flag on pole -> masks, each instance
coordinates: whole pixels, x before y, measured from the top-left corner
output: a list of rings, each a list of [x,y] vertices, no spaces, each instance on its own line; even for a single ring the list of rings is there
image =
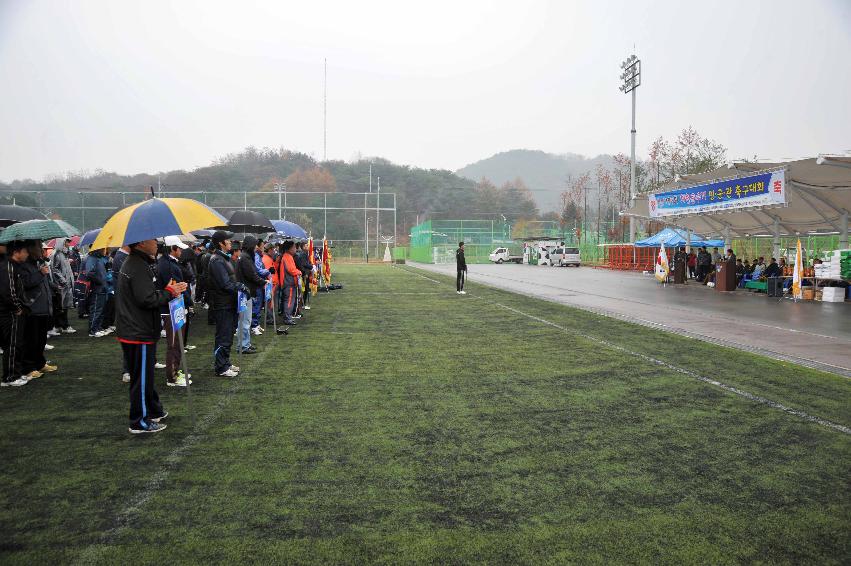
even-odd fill
[[[803,261],[801,243],[799,238],[797,241],[795,263],[794,265],[792,290],[794,299],[802,299],[802,287],[801,287],[803,272]]]
[[[670,272],[667,254],[666,253],[664,243],[662,242],[660,247],[659,258],[655,271],[655,276],[659,282],[666,282]]]
[[[331,261],[330,251],[328,247],[328,243],[327,239],[323,239],[322,264],[322,273],[324,282],[326,286],[330,284],[331,276],[330,259]]]
[[[318,277],[316,265],[316,261],[314,255],[315,253],[312,236],[308,241],[308,254],[311,267],[311,271],[308,277],[308,283],[310,290],[313,295],[316,295],[318,291]]]

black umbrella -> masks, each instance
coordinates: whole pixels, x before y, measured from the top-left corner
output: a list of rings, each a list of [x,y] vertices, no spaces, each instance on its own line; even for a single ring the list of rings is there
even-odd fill
[[[15,205],[0,205],[0,227],[4,228],[16,223],[35,219],[42,220],[47,219],[44,215],[33,209]]]
[[[233,231],[237,231],[253,233],[261,233],[274,232],[275,228],[271,221],[265,216],[258,212],[247,210],[236,210],[229,215],[227,226],[217,226],[216,229],[225,229]]]

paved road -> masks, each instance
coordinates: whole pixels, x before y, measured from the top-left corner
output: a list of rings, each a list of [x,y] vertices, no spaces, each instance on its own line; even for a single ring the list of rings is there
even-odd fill
[[[697,284],[662,287],[650,275],[590,268],[557,268],[509,264],[469,265],[469,280],[524,294],[535,293],[541,298],[713,342],[754,352],[851,377],[851,303],[794,302],[743,291],[721,293]],[[455,265],[412,264],[417,267],[454,276]]]

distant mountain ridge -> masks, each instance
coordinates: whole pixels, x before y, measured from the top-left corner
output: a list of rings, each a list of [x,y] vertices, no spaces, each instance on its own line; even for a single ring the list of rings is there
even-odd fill
[[[538,150],[516,149],[499,153],[456,170],[457,175],[477,181],[485,176],[497,186],[520,177],[531,190],[541,212],[559,209],[559,194],[566,189],[569,179],[578,177],[587,172],[593,173],[599,163],[607,167],[613,166],[613,156],[604,154],[591,158],[572,153],[554,154]]]

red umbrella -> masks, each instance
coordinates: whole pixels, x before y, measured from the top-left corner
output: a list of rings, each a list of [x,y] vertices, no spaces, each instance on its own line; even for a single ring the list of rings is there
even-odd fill
[[[68,247],[76,247],[80,240],[80,236],[74,236],[69,239]],[[56,239],[52,239],[47,241],[44,247],[50,249],[55,248]]]

